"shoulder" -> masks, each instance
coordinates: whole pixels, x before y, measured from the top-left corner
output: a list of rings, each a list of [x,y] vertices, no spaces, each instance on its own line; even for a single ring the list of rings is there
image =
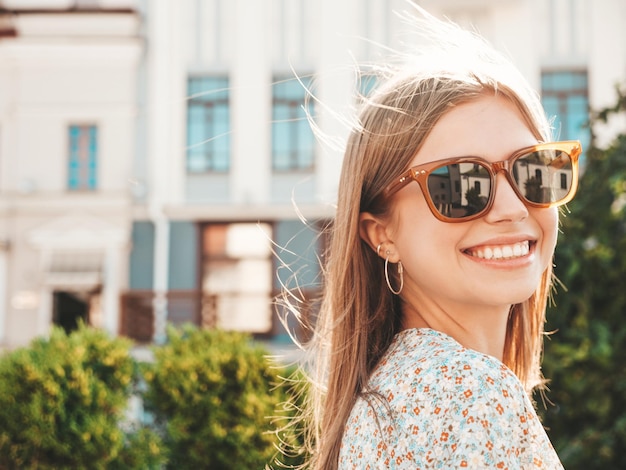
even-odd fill
[[[496,358],[465,348],[448,336],[429,330],[418,332],[410,332],[400,335],[373,375],[370,383],[371,391],[385,398],[391,409],[395,410],[398,419],[414,420],[419,415],[428,416],[428,422],[423,424],[432,427],[435,423],[465,419],[471,412],[478,418],[497,416],[512,412],[526,413],[526,408],[529,401],[521,383],[512,371]],[[413,412],[407,413],[407,408]]]
[[[502,463],[515,467],[522,455],[525,462],[535,458],[542,459],[544,454],[553,459],[555,455],[522,385],[512,371],[495,358],[464,348],[451,338],[441,334],[426,331],[403,333],[398,336],[372,376],[368,390],[357,402],[347,424],[344,442],[352,451],[367,452],[368,448],[375,449],[377,456],[402,455],[405,460],[414,458],[443,462],[447,465],[473,468],[492,467]]]
[[[513,372],[496,358],[465,348],[449,336],[430,330],[408,330],[398,335],[372,376],[369,385],[371,390],[387,396],[386,391],[399,390],[398,399],[409,399],[413,396],[419,396],[422,401],[426,397],[437,398],[443,395],[447,397],[459,395],[459,399],[466,401],[474,399],[481,394],[496,390],[506,389],[508,394],[525,394],[521,384]]]

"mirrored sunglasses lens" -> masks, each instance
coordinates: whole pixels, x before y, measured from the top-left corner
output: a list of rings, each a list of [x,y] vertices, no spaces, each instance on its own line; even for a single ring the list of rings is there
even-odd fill
[[[461,163],[439,167],[431,172],[427,180],[429,195],[438,212],[442,215],[449,218],[460,219],[472,216],[484,210],[488,202],[491,189],[491,180],[488,170],[482,165],[474,163]]]
[[[548,204],[557,203],[566,198],[572,187],[573,172],[571,156],[563,150],[549,149],[533,152],[517,158],[511,170],[518,189],[523,196],[530,202],[541,204]]]

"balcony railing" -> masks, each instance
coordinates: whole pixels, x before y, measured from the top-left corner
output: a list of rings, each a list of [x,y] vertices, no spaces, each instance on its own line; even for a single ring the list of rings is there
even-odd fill
[[[154,311],[153,302],[155,294],[153,291],[129,291],[121,295],[121,311],[120,334],[141,343],[150,343],[154,336]],[[197,326],[211,327],[216,325],[210,315],[202,316],[203,311],[208,309],[203,305],[210,305],[212,296],[204,295],[199,291],[170,291],[166,293],[168,314],[167,323],[179,326],[188,322]]]
[[[219,322],[219,310],[222,305],[222,315],[224,315],[224,305],[230,305],[243,294],[209,294],[196,290],[170,291],[166,293],[167,303],[167,324],[178,326],[185,324],[192,324],[202,328],[214,328],[228,319],[223,318]],[[121,313],[119,334],[140,343],[152,343],[155,332],[154,303],[155,292],[148,290],[124,292],[121,297]],[[301,342],[307,342],[311,337],[310,327],[314,324],[317,313],[317,302],[308,302],[300,304],[301,311],[298,319],[292,314],[287,314],[286,326],[280,321],[279,316],[286,313],[283,308],[276,308],[274,299],[278,292],[273,292],[274,296],[266,298],[269,304],[265,304],[258,310],[267,312],[270,308],[271,324],[267,331],[249,331],[258,339],[286,341],[287,330]],[[307,300],[314,299],[318,293],[314,289],[301,292]]]

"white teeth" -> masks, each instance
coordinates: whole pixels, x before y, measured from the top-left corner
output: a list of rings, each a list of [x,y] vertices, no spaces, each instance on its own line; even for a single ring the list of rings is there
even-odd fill
[[[468,253],[473,256],[478,258],[490,260],[491,259],[507,259],[526,256],[529,252],[529,241],[523,241],[525,242],[516,243],[512,245],[505,245],[490,247],[486,247],[469,251]]]

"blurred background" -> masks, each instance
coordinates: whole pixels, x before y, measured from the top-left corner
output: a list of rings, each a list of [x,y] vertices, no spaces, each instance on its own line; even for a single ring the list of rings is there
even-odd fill
[[[371,83],[355,72],[354,64],[384,59],[387,45],[399,50],[412,45],[410,32],[394,11],[411,10],[408,1],[391,0],[0,0],[0,346],[11,350],[59,325],[70,331],[81,321],[144,344],[163,340],[166,322],[242,330],[277,345],[288,343],[285,327],[278,321],[271,301],[284,283],[293,287],[295,273],[305,296],[314,297],[320,284],[318,258],[326,243],[319,230],[331,219],[346,126],[336,113],[348,114]],[[549,115],[554,115],[558,138],[589,141],[588,110],[613,105],[616,85],[626,74],[626,3],[619,0],[426,0],[417,2],[433,13],[475,28],[512,59],[539,92]],[[609,142],[624,123],[613,119],[597,137]],[[321,142],[311,130],[305,110],[313,114],[322,134],[336,140]],[[316,101],[304,106],[306,89],[314,78]]]

